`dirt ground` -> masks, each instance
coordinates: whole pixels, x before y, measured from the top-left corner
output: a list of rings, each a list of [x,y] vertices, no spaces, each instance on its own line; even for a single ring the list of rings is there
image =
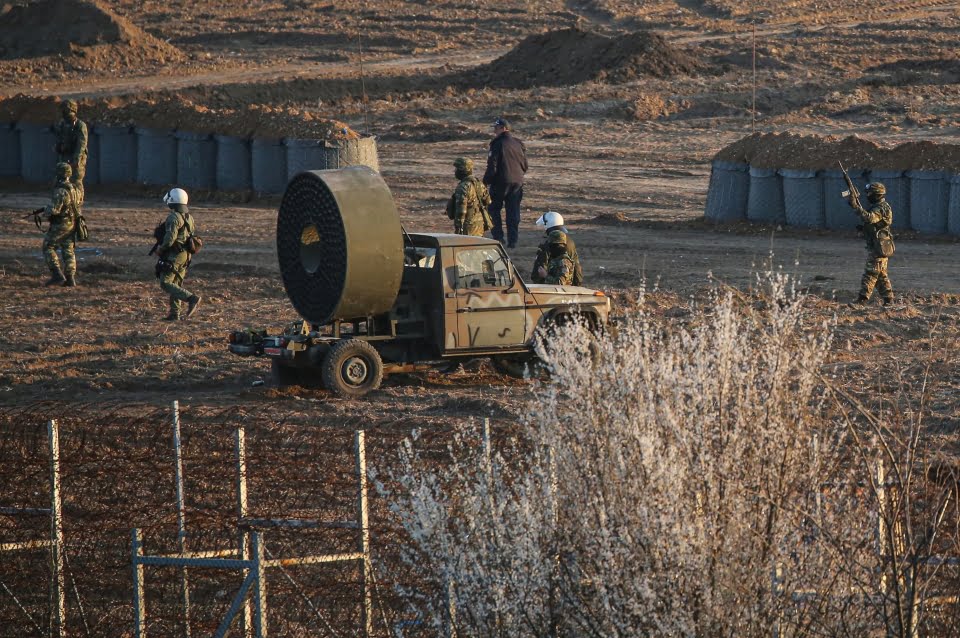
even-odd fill
[[[204,2],[111,0],[97,3],[183,56],[161,62],[112,48],[24,57],[0,50],[0,97],[65,95],[117,104],[175,96],[217,108],[244,108],[252,104],[297,108],[378,135],[381,167],[408,230],[447,231],[444,203],[455,186],[451,161],[462,154],[482,164],[494,116],[508,117],[527,146],[530,161],[519,246],[511,255],[526,273],[541,235],[533,223],[546,209],[562,212],[577,243],[588,285],[613,295],[618,316],[629,315],[637,287],[650,289],[646,309],[665,322],[681,321],[691,300],[717,284],[748,290],[769,265],[794,273],[809,294],[813,321],[833,322],[837,335],[830,367],[854,395],[871,398],[903,388],[927,411],[931,434],[957,443],[959,372],[956,356],[960,310],[960,239],[902,233],[889,269],[899,302],[891,309],[846,307],[858,289],[865,256],[863,242],[852,233],[743,225],[713,226],[702,220],[711,159],[719,150],[756,130],[843,136],[857,134],[888,144],[924,140],[960,143],[960,62],[953,47],[960,32],[960,3],[919,0],[907,3],[858,0],[818,3],[760,1],[753,15],[734,0],[558,0],[440,3],[399,0]],[[399,429],[425,424],[444,427],[471,417],[491,416],[500,427],[516,421],[528,408],[536,387],[498,375],[486,363],[449,376],[438,372],[393,376],[361,402],[335,399],[322,390],[272,387],[268,364],[228,354],[228,332],[245,327],[279,328],[296,317],[280,283],[273,236],[278,198],[256,199],[247,194],[193,193],[192,209],[205,242],[186,284],[205,298],[196,317],[173,325],[160,320],[167,306],[153,274],[151,230],[164,215],[160,189],[89,187],[85,209],[92,239],[79,247],[79,288],[45,288],[40,233],[21,215],[47,202],[48,189],[10,181],[0,184],[0,404],[7,414],[55,414],[152,411],[174,399],[196,410],[282,412],[293,423]],[[537,82],[537,59],[516,72],[526,81],[509,83],[495,60],[528,36],[576,26],[612,38],[649,27],[701,67],[662,77],[631,76],[629,64],[579,83]],[[754,122],[751,31],[757,34],[756,118]],[[360,93],[361,47],[366,98]]]

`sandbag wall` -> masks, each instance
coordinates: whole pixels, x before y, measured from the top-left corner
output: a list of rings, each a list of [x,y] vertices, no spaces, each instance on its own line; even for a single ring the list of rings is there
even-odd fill
[[[706,219],[719,223],[740,221],[843,230],[854,228],[860,221],[840,194],[847,189],[841,172],[837,170],[776,169],[752,167],[746,164],[715,160],[712,167],[705,212]],[[894,229],[911,229],[921,233],[960,235],[960,175],[937,171],[871,169],[849,168],[848,173],[861,193],[862,202],[866,205],[865,187],[870,181],[882,182],[887,190],[887,200],[894,210]]]
[[[379,172],[376,138],[372,136],[352,140],[250,139],[220,135],[138,127],[88,125],[88,157],[84,185],[135,183],[168,187],[176,185],[189,189],[238,191],[250,190],[266,194],[281,194],[292,176],[302,171],[365,165]],[[53,181],[56,161],[52,126],[23,123],[0,123],[0,178],[20,178],[29,182],[48,183]]]

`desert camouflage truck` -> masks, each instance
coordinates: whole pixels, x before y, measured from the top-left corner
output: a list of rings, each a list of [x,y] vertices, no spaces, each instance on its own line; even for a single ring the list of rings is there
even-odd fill
[[[274,382],[284,386],[320,379],[325,387],[340,396],[359,397],[378,387],[384,374],[447,366],[466,359],[488,356],[500,371],[522,377],[536,363],[534,344],[539,335],[548,335],[550,327],[573,320],[585,321],[592,331],[601,332],[607,324],[611,301],[602,292],[571,286],[526,284],[499,243],[493,239],[449,234],[407,233],[402,229],[392,195],[380,175],[365,166],[305,172],[293,177],[283,196],[277,220],[277,246],[279,263],[286,292],[302,319],[280,334],[272,335],[262,330],[237,330],[230,335],[230,351],[241,356],[270,357]]]

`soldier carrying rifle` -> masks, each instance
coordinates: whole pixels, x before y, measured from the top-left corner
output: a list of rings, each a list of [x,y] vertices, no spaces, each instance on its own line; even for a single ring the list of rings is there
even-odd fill
[[[866,191],[869,207],[865,209],[860,202],[859,193],[842,164],[840,166],[849,189],[842,193],[863,223],[856,228],[861,231],[866,241],[867,258],[859,294],[854,304],[863,305],[869,302],[875,287],[878,288],[885,306],[893,303],[894,297],[892,286],[888,274],[888,262],[895,250],[891,227],[893,219],[893,210],[885,199],[886,189],[882,183],[874,182],[866,185]]]

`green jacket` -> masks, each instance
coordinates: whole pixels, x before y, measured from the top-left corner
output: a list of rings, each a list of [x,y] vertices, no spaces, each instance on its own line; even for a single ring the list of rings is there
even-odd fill
[[[879,256],[880,248],[877,233],[882,230],[889,230],[892,224],[893,218],[893,214],[892,207],[883,199],[866,209],[861,206],[854,207],[855,212],[859,215],[863,223],[863,233],[865,238],[867,250]]]
[[[546,283],[545,278],[540,276],[538,271],[542,267],[546,269],[547,265],[550,260],[549,253],[549,242],[545,241],[539,245],[531,275],[531,280],[535,283]],[[567,233],[567,255],[573,263],[573,270],[571,282],[572,285],[579,286],[583,284],[583,275],[581,265],[575,243],[571,237]]]
[[[72,123],[66,120],[62,120],[55,126],[56,144],[56,150],[61,161],[66,161],[72,164],[76,164],[87,155],[88,139],[88,132],[87,125],[79,119]]]
[[[51,203],[46,206],[44,213],[52,226],[59,226],[67,228],[73,225],[79,212],[78,196],[71,182],[58,182],[53,192]]]
[[[158,247],[158,254],[164,256],[170,252],[181,252],[188,237],[192,236],[195,231],[195,223],[186,206],[176,205],[171,210],[165,222],[166,231],[162,242]]]

